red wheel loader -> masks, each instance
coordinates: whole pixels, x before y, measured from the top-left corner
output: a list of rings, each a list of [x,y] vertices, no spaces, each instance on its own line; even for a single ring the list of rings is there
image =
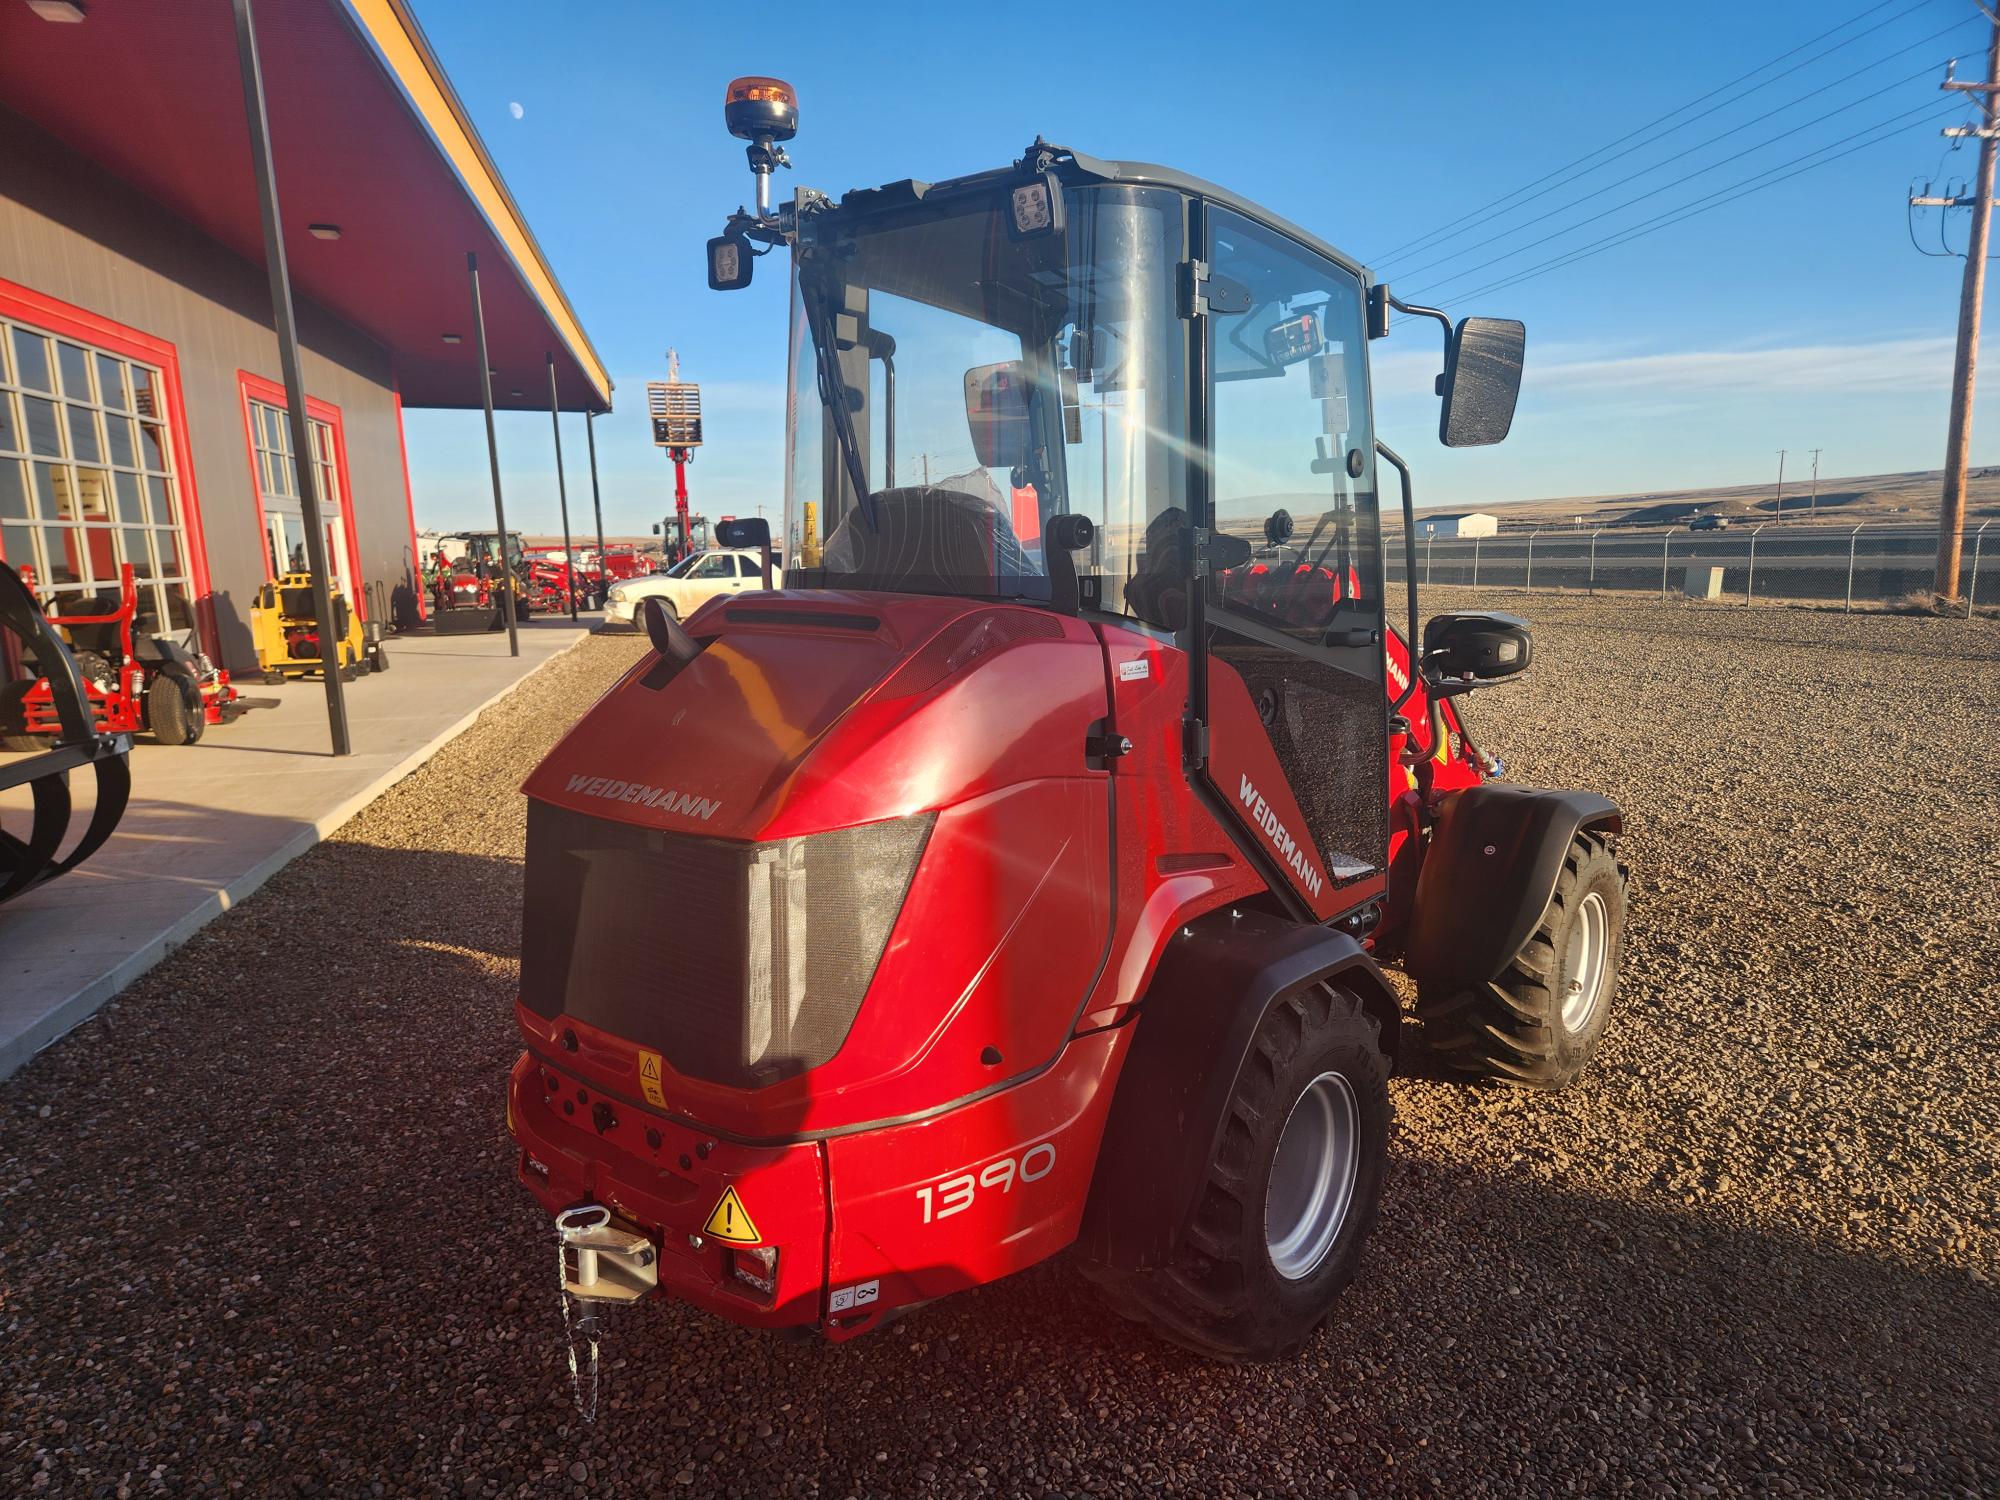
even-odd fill
[[[683,623],[649,612],[654,650],[581,719],[530,778],[519,1026],[525,1043],[508,1095],[520,1179],[559,1222],[568,1292],[592,1304],[671,1295],[738,1323],[849,1338],[925,1302],[1004,1277],[1069,1247],[1118,1309],[1218,1359],[1282,1357],[1313,1333],[1353,1274],[1380,1197],[1403,1020],[1384,963],[1415,978],[1423,1047],[1466,1076],[1555,1088],[1585,1066],[1612,1006],[1626,903],[1617,807],[1599,794],[1508,786],[1458,714],[1464,693],[1529,667],[1530,632],[1511,616],[1456,613],[1416,625],[1409,474],[1372,428],[1368,350],[1398,311],[1445,323],[1441,439],[1454,447],[1497,442],[1510,428],[1521,373],[1522,325],[1408,308],[1330,244],[1209,182],[1035,142],[1013,165],[950,181],[768,200],[796,106],[776,81],[732,84],[727,112],[758,173],[758,201],[710,245],[710,284],[743,287],[763,254],[790,254],[794,363],[782,590],[718,598]],[[1407,629],[1391,629],[1378,490],[1385,468],[1397,472]],[[765,521],[740,520],[729,544],[772,546]]]

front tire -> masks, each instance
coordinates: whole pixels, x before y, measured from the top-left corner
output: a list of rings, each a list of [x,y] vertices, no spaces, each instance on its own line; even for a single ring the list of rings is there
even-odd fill
[[[1238,1079],[1192,1220],[1170,1263],[1162,1269],[1116,1274],[1104,1281],[1115,1307],[1175,1342],[1218,1361],[1273,1360],[1290,1356],[1318,1329],[1355,1273],[1362,1248],[1377,1213],[1386,1164],[1390,1111],[1386,1083],[1388,1068],[1375,1022],[1350,992],[1320,983],[1272,1004]]]
[[[163,745],[178,746],[192,744],[201,738],[207,726],[200,692],[195,684],[164,670],[155,674],[146,688],[145,703],[147,725],[157,742]]]
[[[1583,831],[1573,838],[1552,898],[1534,934],[1500,977],[1482,986],[1442,992],[1421,988],[1417,1007],[1429,1051],[1452,1071],[1541,1090],[1558,1090],[1573,1081],[1593,1057],[1601,1041],[1616,992],[1626,915],[1625,876],[1602,836]]]

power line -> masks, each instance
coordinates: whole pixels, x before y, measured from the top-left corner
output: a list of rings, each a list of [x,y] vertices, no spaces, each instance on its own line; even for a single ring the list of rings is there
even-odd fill
[[[1677,116],[1730,90],[1801,51],[1901,0],[1883,0],[1876,4],[1720,86],[1591,151],[1478,208],[1431,231],[1375,257],[1372,263],[1380,266],[1444,238],[1450,238],[1461,225],[1468,230],[1519,196],[1625,143],[1652,132]],[[1918,0],[1917,4],[1776,75],[1738,97],[1754,92],[1923,8],[1933,0]],[[1725,100],[1711,109],[1680,123],[1686,125],[1736,100]]]
[[[1925,68],[1882,88],[1801,123],[1667,182],[1533,240],[1449,275],[1426,287],[1444,286],[1531,250],[1560,239],[1590,224],[1733,163],[1861,105],[1904,87],[1915,79],[1930,73],[1935,65],[1927,64]]]
[[[1955,111],[1952,105],[1934,102],[1839,140],[1733,184],[1718,189],[1583,246],[1514,272],[1469,292],[1455,294],[1442,305],[1450,306],[1534,279],[1704,213],[1892,138],[1914,117],[1938,117]],[[1865,134],[1866,138],[1817,162],[1808,160]]]
[[[1929,104],[1839,140],[1662,213],[1585,246],[1561,254],[1470,291],[1453,295],[1440,305],[1448,307],[1540,277],[1701,214],[1739,198],[1836,161],[1893,137],[1914,117],[1940,117],[1963,106],[1935,100]],[[1858,136],[1868,137],[1819,161],[1808,161]]]
[[[1963,20],[1807,93],[1629,174],[1624,180],[1631,181],[1661,169],[1768,120],[1804,102],[1874,70],[1969,23]],[[1701,170],[1711,170],[1784,138],[1928,75],[1937,64],[1927,63],[1924,67],[1885,86],[1817,116],[1798,127],[1772,136],[1756,145]],[[1398,278],[1410,278],[1473,253],[1481,246],[1449,252],[1425,264],[1395,273]],[[1526,230],[1577,207],[1572,201],[1498,233],[1494,238],[1501,239]]]

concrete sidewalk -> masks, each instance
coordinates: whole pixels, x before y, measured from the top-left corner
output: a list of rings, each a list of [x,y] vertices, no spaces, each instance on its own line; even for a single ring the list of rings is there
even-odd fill
[[[0,1080],[87,1017],[206,923],[229,909],[424,761],[539,667],[583,639],[585,630],[561,618],[527,622],[520,631],[521,656],[509,658],[505,634],[394,638],[387,645],[391,670],[347,685],[346,701],[354,753],[343,760],[329,756],[324,687],[317,680],[272,687],[253,680],[237,684],[246,698],[265,702],[189,747],[163,747],[140,735],[132,752],[132,802],[113,838],[79,869],[0,909]],[[72,835],[86,824],[94,779],[73,775]],[[0,794],[0,811],[15,825],[30,803],[26,787]]]

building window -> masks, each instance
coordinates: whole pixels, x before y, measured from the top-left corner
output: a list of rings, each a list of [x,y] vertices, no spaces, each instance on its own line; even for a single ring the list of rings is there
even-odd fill
[[[0,317],[0,557],[19,570],[33,570],[37,593],[51,614],[108,613],[117,606],[121,564],[132,565],[138,590],[137,625],[143,634],[181,636],[193,629],[191,562],[167,433],[163,378],[159,369]]]
[[[259,496],[267,557],[273,576],[309,572],[303,509],[299,496],[289,419],[284,408],[254,397],[248,397],[254,476]],[[352,603],[357,601],[351,574],[346,499],[341,487],[333,424],[308,414],[313,464],[318,480],[320,513],[327,535],[327,555],[334,573],[333,586]]]

